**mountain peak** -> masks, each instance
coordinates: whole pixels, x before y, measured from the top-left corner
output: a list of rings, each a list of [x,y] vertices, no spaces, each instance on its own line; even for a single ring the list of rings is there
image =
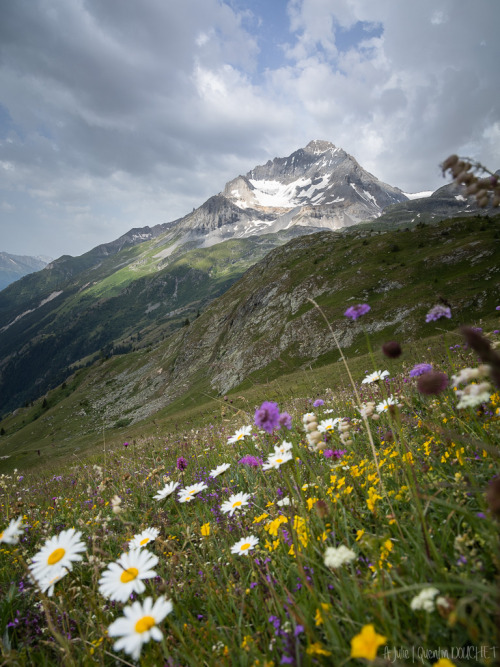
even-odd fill
[[[304,149],[305,152],[310,153],[317,155],[318,154],[322,154],[330,150],[335,150],[336,146],[332,143],[328,141],[322,140],[311,140]]]

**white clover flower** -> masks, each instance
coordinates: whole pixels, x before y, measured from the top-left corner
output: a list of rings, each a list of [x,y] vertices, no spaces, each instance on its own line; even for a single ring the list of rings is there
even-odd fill
[[[252,496],[251,494],[243,493],[238,493],[230,496],[230,498],[221,505],[221,511],[225,513],[229,513],[230,516],[233,516],[234,512],[238,509],[247,504]]]
[[[179,482],[169,482],[153,497],[156,500],[161,500],[167,497],[172,494],[179,485]]]
[[[22,517],[17,517],[19,518],[11,520],[9,524],[0,534],[0,543],[13,544],[17,544],[20,536],[23,532]]]
[[[112,600],[123,602],[127,601],[132,593],[144,593],[145,586],[142,580],[152,578],[156,576],[156,572],[152,569],[158,564],[158,557],[147,550],[134,549],[130,551],[123,553],[117,561],[110,564],[107,569],[103,572],[99,582],[99,591],[103,596]]]
[[[276,453],[269,456],[267,462],[262,466],[262,470],[277,469],[283,464],[293,459],[293,455],[289,450],[283,454]]]
[[[411,600],[410,605],[411,609],[415,611],[422,610],[431,613],[435,608],[435,602],[434,598],[439,594],[439,590],[433,587],[428,587],[423,589],[422,589],[420,593]]]
[[[492,388],[489,382],[480,382],[482,383],[469,385],[463,390],[457,390],[455,395],[460,399],[457,408],[460,409],[470,407],[475,407],[484,403],[489,403]]]
[[[383,379],[389,375],[389,371],[385,370],[386,371],[380,371],[380,370],[372,373],[368,375],[362,380],[362,384],[367,384],[377,382]]]
[[[235,554],[244,555],[248,555],[249,551],[251,550],[258,544],[259,540],[256,536],[250,535],[250,536],[243,538],[236,543],[231,547],[231,553]]]
[[[128,546],[130,550],[145,547],[150,541],[154,541],[159,534],[159,530],[156,528],[147,528],[139,534],[135,535],[130,541]]]
[[[148,643],[152,638],[156,641],[161,641],[163,637],[162,631],[156,626],[173,610],[172,602],[164,598],[158,598],[154,604],[151,597],[147,597],[142,604],[138,601],[123,609],[124,616],[117,619],[108,627],[108,635],[112,637],[119,637],[113,647],[115,651],[123,650],[135,660],[139,660],[143,644]]]
[[[356,553],[344,545],[340,545],[339,547],[328,547],[325,552],[324,557],[324,562],[326,566],[332,569],[338,568],[345,564],[351,563],[356,557]]]
[[[250,435],[252,431],[252,426],[245,426],[240,429],[236,431],[236,433],[232,436],[230,436],[228,440],[228,444],[233,444],[245,438],[245,437]]]

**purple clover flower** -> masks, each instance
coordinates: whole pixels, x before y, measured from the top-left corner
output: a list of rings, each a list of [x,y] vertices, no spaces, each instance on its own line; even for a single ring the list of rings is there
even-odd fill
[[[188,463],[186,459],[185,458],[181,456],[182,457],[178,457],[177,460],[176,466],[179,471],[184,471],[187,467]]]
[[[280,414],[279,419],[279,424],[280,428],[282,426],[287,429],[290,430],[292,426],[292,419],[288,412],[284,412]]]
[[[443,317],[450,319],[451,317],[451,310],[449,307],[439,304],[435,306],[427,313],[425,321],[428,323],[432,321],[435,321]]]
[[[257,427],[261,428],[270,434],[279,424],[280,415],[278,405],[274,402],[264,401],[261,406],[261,407],[256,410],[254,420]]]
[[[316,399],[313,404],[313,407],[319,407],[323,405],[324,405],[324,401],[321,399]]]
[[[418,377],[425,373],[429,372],[433,370],[432,365],[431,365],[427,363],[420,363],[415,365],[413,369],[409,372],[410,377]]]
[[[247,465],[255,467],[258,467],[263,465],[263,460],[257,457],[251,455],[247,455],[240,459],[239,462],[240,464]]]
[[[353,320],[357,319],[371,310],[371,307],[367,304],[359,304],[350,307],[345,311],[344,316],[351,318]]]
[[[323,455],[327,458],[333,458],[337,460],[341,459],[346,453],[347,450],[337,449],[336,450],[328,449],[329,450],[324,450]]]

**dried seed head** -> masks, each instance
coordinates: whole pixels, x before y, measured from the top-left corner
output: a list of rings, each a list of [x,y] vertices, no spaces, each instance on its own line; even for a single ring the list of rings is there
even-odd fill
[[[437,394],[445,390],[448,385],[448,378],[446,374],[438,371],[430,371],[420,376],[417,381],[417,387],[418,391],[424,394],[429,395]]]
[[[402,353],[402,349],[400,345],[397,341],[391,341],[382,345],[382,350],[385,356],[392,358],[398,358]]]

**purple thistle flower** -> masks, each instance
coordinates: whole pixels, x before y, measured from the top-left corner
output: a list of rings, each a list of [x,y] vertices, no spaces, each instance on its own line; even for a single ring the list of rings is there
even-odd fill
[[[250,455],[246,455],[246,456],[239,460],[239,463],[245,465],[253,466],[254,467],[258,467],[263,465],[263,460],[254,456]]]
[[[450,319],[451,317],[451,310],[449,307],[439,304],[435,306],[427,313],[425,321],[428,323],[432,321],[435,321],[443,317]]]
[[[177,460],[176,466],[179,471],[184,471],[187,467],[188,463],[186,459],[185,458],[181,456],[182,457],[178,457]]]
[[[279,425],[290,430],[292,426],[292,421],[291,417],[288,412],[284,412],[280,414],[279,419]]]
[[[321,399],[316,399],[313,404],[313,407],[319,407],[323,405],[324,405],[324,401]]]
[[[427,363],[420,363],[415,365],[413,369],[409,372],[410,377],[418,377],[425,373],[429,372],[433,370],[432,365],[431,365]]]
[[[278,405],[274,402],[264,401],[261,406],[261,407],[256,410],[254,420],[257,427],[261,428],[270,434],[279,424],[280,415]]]
[[[344,316],[348,317],[354,320],[358,319],[361,316],[365,314],[371,310],[371,307],[367,304],[359,304],[350,307],[345,311]]]

